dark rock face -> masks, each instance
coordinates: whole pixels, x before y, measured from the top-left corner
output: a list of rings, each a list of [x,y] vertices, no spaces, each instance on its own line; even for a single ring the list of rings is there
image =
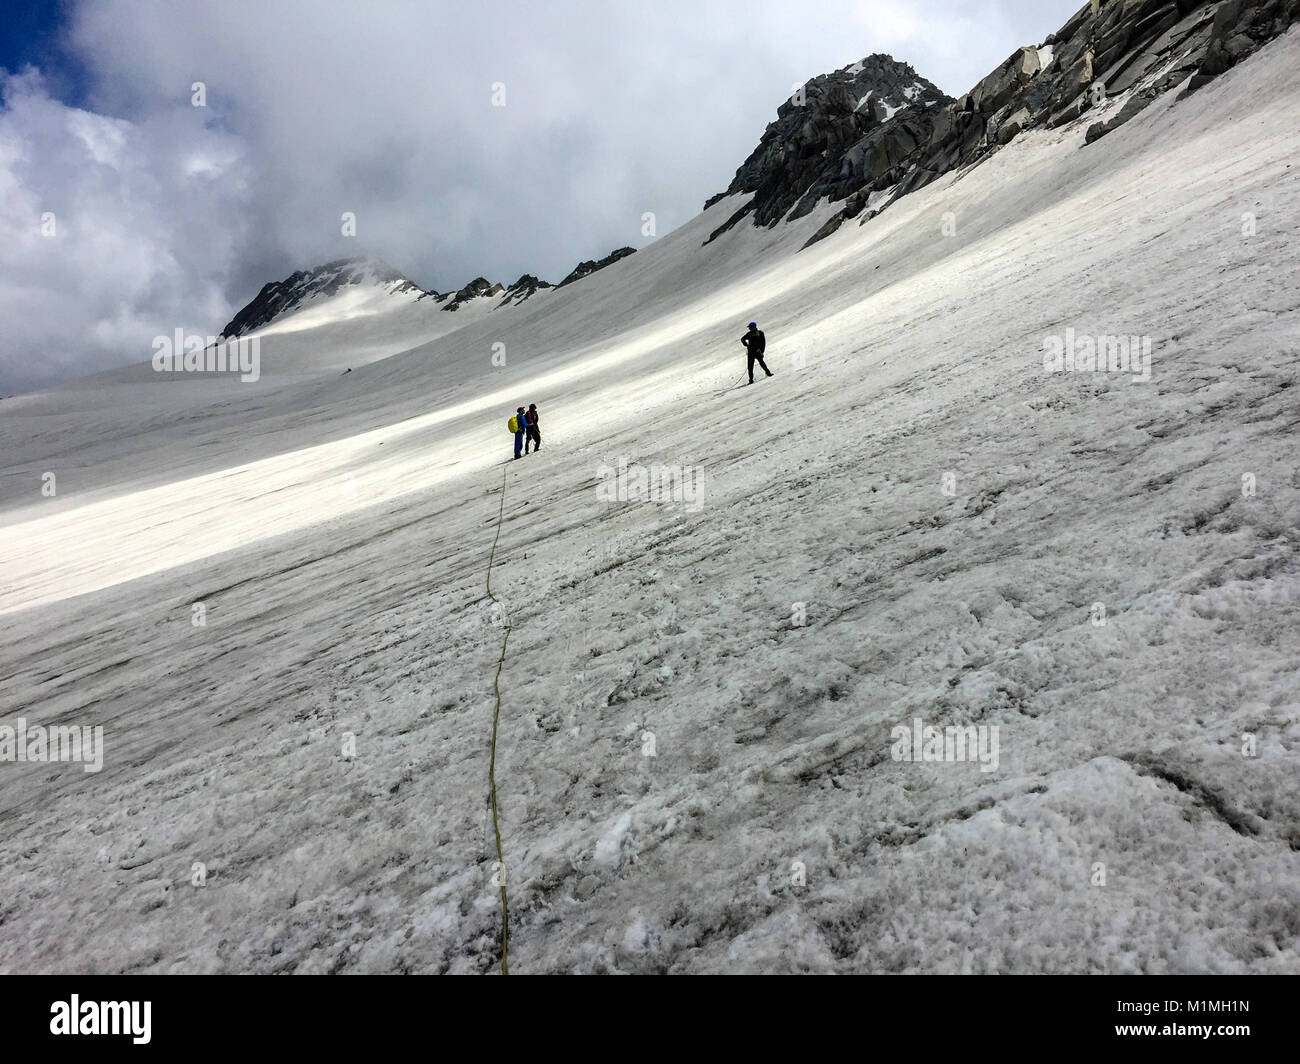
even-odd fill
[[[455,301],[460,302],[490,294],[493,284],[480,276],[470,282],[460,290],[455,293]]]
[[[505,291],[505,298],[499,303],[500,307],[524,302],[539,290],[553,287],[552,285],[532,275],[525,274]]]
[[[387,286],[392,294],[407,292],[419,293],[419,298],[437,294],[426,292],[382,262],[364,256],[334,261],[308,270],[297,271],[283,281],[267,283],[251,302],[238,312],[222,331],[224,338],[239,337],[262,327],[317,295],[330,296],[347,285],[371,283]]]
[[[1270,40],[1286,31],[1293,22],[1300,21],[1300,0],[1226,0],[1216,8],[1209,30],[1209,40],[1199,66],[1186,91],[1193,92],[1231,68]]]
[[[579,263],[556,287],[561,288],[580,280],[636,252],[632,247],[623,247],[612,252],[604,258],[598,261],[589,260]]]
[[[872,193],[884,193],[861,220],[867,221],[891,202],[953,170],[977,164],[1026,130],[1039,126],[1058,127],[1077,120],[1107,98],[1133,92],[1117,116],[1090,126],[1085,141],[1090,144],[1137,116],[1157,97],[1187,81],[1189,93],[1218,76],[1300,19],[1300,0],[1096,0],[1090,0],[1042,45],[1018,50],[959,100],[950,100],[935,90],[883,121],[876,109],[852,105],[853,91],[844,71],[809,81],[803,109],[788,100],[724,195],[752,191],[753,197],[712,233],[707,244],[752,214],[755,225],[770,225],[804,216],[822,200],[846,203],[807,243],[825,238],[868,205]],[[874,56],[862,64],[864,73],[896,91],[901,78],[916,76],[887,56]]]
[[[842,70],[810,80],[796,94],[782,103],[755,150],[741,165],[727,190],[707,202],[706,208],[727,194],[754,192],[753,200],[710,237],[710,241],[752,212],[758,225],[774,225],[790,212],[792,218],[808,214],[823,197],[836,201],[867,185],[873,185],[882,174],[895,166],[928,137],[935,107],[949,99],[932,84],[917,75],[912,67],[879,53]]]
[[[1022,47],[999,68],[988,75],[969,94],[970,109],[983,114],[993,114],[999,111],[1015,98],[1040,72],[1042,68],[1038,49]]]

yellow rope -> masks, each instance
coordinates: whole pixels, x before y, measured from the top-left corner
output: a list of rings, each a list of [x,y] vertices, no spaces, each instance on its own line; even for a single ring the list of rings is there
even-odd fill
[[[496,533],[490,554],[487,575],[487,594],[500,609],[500,615],[505,631],[494,684],[496,702],[493,721],[489,775],[493,822],[498,858],[502,906],[502,948],[501,969],[503,975],[508,975],[508,905],[506,887],[506,872],[499,826],[497,793],[495,777],[495,762],[498,728],[501,705],[500,678],[506,656],[507,645],[511,628],[507,620],[504,608],[491,590],[491,572],[503,521],[506,478],[509,467],[508,462],[503,470],[500,507]]]

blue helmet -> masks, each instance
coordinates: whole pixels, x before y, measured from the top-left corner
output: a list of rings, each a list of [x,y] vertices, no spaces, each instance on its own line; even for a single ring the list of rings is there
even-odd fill
[[[757,323],[755,322],[750,322],[748,326],[750,328],[757,328]]]

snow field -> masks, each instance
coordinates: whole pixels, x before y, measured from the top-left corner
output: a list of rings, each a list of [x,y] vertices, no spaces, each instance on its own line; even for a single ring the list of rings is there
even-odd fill
[[[494,971],[500,929],[486,784],[492,674],[501,642],[482,583],[503,480],[507,514],[493,582],[512,623],[497,774],[511,904],[512,971],[1297,972],[1298,893],[1297,517],[1294,395],[1300,334],[1292,269],[1300,226],[1295,110],[1300,36],[1293,32],[1183,103],[1162,100],[1099,144],[1082,149],[1083,126],[1025,134],[979,169],[944,180],[796,255],[828,209],[783,230],[738,229],[699,247],[736,205],[727,201],[644,251],[574,286],[421,340],[420,304],[293,333],[294,371],[275,377],[276,335],[263,340],[268,383],[210,409],[192,384],[132,436],[130,407],[73,417],[76,389],[6,411],[0,566],[4,718],[103,723],[110,753],[98,776],[68,765],[0,765],[1,968],[17,971]],[[1070,326],[1087,335],[1149,335],[1155,343],[1151,381],[1104,373],[1044,374],[1042,341]],[[999,727],[999,766],[892,761],[890,729],[913,720]],[[705,469],[705,505],[600,502],[597,470],[619,461]],[[508,467],[507,413],[531,400],[543,411],[544,450]],[[34,470],[75,458],[80,470],[47,513],[13,488]],[[766,329],[774,378],[741,390],[743,322]],[[334,371],[361,338],[397,349],[338,381]],[[180,418],[229,449],[168,448]],[[156,408],[164,389],[126,373],[119,393]],[[485,353],[497,338],[522,356],[495,375]],[[1255,238],[1243,237],[1240,215],[1265,202]]]

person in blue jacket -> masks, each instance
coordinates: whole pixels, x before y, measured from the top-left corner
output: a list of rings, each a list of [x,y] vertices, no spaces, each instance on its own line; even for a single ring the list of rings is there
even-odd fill
[[[522,406],[517,409],[517,430],[514,435],[514,459],[519,459],[522,453],[527,429],[527,420],[525,414],[525,410]]]

